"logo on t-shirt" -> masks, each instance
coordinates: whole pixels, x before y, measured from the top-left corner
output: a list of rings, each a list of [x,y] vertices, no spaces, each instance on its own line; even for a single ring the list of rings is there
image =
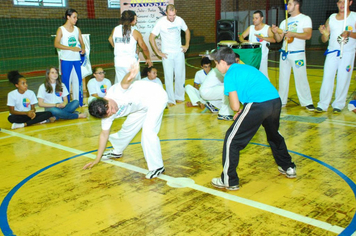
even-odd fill
[[[55,92],[55,95],[58,97],[62,97],[63,92]]]
[[[71,47],[75,47],[77,43],[76,38],[74,36],[70,36],[68,39],[68,46]]]
[[[295,62],[296,68],[300,68],[300,67],[304,66],[304,60],[296,60]]]
[[[101,92],[105,94],[107,90],[107,85],[101,85],[100,88]]]
[[[114,40],[115,43],[120,43],[129,44],[130,43],[130,39],[132,38],[128,37],[124,37],[126,38],[120,37],[115,37]]]
[[[24,98],[23,101],[23,106],[27,108],[30,106],[30,100],[28,98]]]
[[[294,21],[296,22],[292,22],[288,24],[288,30],[292,32],[297,32],[298,22],[299,21]]]
[[[349,64],[346,68],[346,71],[349,72],[351,71],[351,66]]]
[[[264,40],[257,37],[256,36],[256,41],[260,43],[264,41]],[[262,34],[257,34],[261,37],[264,37],[264,35]]]
[[[345,29],[345,31],[349,31],[352,32],[353,31],[353,27],[351,26],[346,26]]]

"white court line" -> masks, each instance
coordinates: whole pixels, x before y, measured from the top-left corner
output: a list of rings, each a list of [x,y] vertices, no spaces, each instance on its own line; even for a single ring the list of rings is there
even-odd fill
[[[193,183],[187,184],[184,180],[180,181],[181,178],[177,178],[166,175],[161,175],[157,177],[168,182],[174,182],[179,183],[193,189],[219,197],[232,201],[256,208],[262,210],[287,218],[304,223],[335,233],[341,233],[344,229],[344,228],[314,219],[298,214],[291,212],[272,206],[255,201],[229,194],[224,192],[209,188]],[[44,140],[8,130],[2,129],[4,133],[24,139],[25,139],[45,145],[76,154],[81,154],[85,152],[77,149],[71,148]],[[109,163],[126,169],[144,174],[146,174],[147,170],[126,163],[110,160],[103,160],[103,162]],[[85,156],[95,160],[96,156],[93,154],[86,154],[82,156]]]
[[[348,121],[331,120],[330,120],[328,119],[324,121],[331,124],[341,125],[343,126],[356,127],[356,122]]]

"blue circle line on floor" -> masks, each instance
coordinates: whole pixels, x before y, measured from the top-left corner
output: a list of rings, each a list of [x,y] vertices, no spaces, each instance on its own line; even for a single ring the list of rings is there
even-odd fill
[[[49,169],[50,168],[67,161],[84,155],[92,153],[98,151],[96,150],[91,151],[76,155],[62,160],[54,163],[43,168],[37,171],[24,179],[13,188],[10,191],[5,197],[2,202],[0,206],[0,226],[1,230],[5,236],[11,236],[15,235],[11,229],[8,220],[7,215],[7,211],[10,201],[17,191],[25,184],[30,180],[39,174]],[[335,168],[326,163],[312,157],[293,151],[288,150],[288,152],[307,158],[320,164],[326,167],[338,175],[349,185],[353,192],[356,199],[356,184],[349,178],[344,174]],[[355,213],[352,220],[350,223],[339,235],[352,235],[356,230],[356,215]],[[185,141],[189,140],[202,141],[225,141],[222,139],[213,139],[191,138],[187,138],[185,139],[162,139],[161,142],[176,141]],[[265,147],[269,147],[269,145],[262,144],[252,142],[248,143],[251,144]],[[142,142],[135,142],[128,145],[134,145],[139,144]],[[111,146],[107,148],[112,148]]]

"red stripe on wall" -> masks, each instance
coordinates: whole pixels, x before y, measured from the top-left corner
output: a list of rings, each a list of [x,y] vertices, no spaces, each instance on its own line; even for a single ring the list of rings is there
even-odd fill
[[[95,19],[95,13],[94,0],[87,0],[87,6],[88,18],[91,19]]]

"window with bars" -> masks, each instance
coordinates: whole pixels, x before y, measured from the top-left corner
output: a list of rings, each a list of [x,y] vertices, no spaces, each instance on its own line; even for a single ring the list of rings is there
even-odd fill
[[[66,2],[68,1],[66,0],[13,0],[14,5],[17,6],[24,6],[43,7],[65,7],[67,6]]]
[[[120,0],[108,0],[108,8],[115,8],[113,9],[117,8],[120,8]]]

